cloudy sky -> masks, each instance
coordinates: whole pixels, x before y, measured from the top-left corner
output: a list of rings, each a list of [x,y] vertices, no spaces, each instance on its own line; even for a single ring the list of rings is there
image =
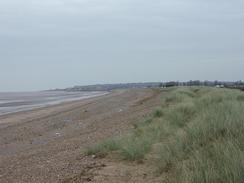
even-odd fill
[[[54,88],[62,88],[77,85],[104,83],[159,81],[177,80],[181,81],[193,79],[208,80],[244,80],[244,0],[150,0],[23,0],[0,0],[0,91],[15,91],[38,90]]]

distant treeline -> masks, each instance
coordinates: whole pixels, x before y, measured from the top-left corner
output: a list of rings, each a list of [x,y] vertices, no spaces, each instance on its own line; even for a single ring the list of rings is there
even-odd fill
[[[244,82],[240,81],[228,82],[230,81],[207,81],[193,80],[189,80],[191,81],[184,82],[172,81],[164,83],[161,84],[162,87],[166,87],[181,86],[208,86],[213,87],[230,88],[237,88],[243,90],[244,90]]]
[[[93,85],[79,86],[75,86],[70,88],[62,89],[55,89],[58,91],[72,91],[70,92],[79,91],[109,91],[119,89],[123,89],[142,88],[164,88],[178,86],[208,86],[226,88],[237,88],[243,90],[244,90],[244,82],[240,81],[231,82],[223,81],[205,81],[193,80],[189,80],[191,81],[183,82],[174,81],[166,82],[156,82],[136,83],[131,83],[111,84],[101,84]]]

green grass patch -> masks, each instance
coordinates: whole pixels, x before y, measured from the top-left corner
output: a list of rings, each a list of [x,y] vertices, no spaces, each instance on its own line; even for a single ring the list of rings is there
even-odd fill
[[[146,153],[148,153],[151,147],[152,143],[152,139],[150,137],[146,137],[140,138],[142,137],[136,138],[137,137],[133,137],[124,140],[120,150],[120,152],[122,156],[125,160],[136,161],[134,160],[139,160],[143,159]]]
[[[238,95],[237,98],[238,101],[243,102],[244,102],[244,94],[240,95]]]
[[[168,109],[167,113],[165,118],[173,125],[180,126],[178,127],[183,127],[189,120],[190,119],[194,117],[195,111],[195,106],[191,103],[183,103]]]
[[[113,151],[118,150],[120,145],[120,141],[116,139],[108,139],[100,143],[93,145],[92,145],[88,147],[87,148],[85,152],[88,155],[95,155],[104,156],[108,154],[106,153]]]
[[[153,116],[157,118],[159,118],[163,116],[163,111],[159,108],[157,109],[153,112]]]

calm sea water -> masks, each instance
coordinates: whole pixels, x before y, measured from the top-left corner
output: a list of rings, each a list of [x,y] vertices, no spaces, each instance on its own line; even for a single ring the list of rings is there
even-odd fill
[[[74,92],[52,91],[44,91],[42,92],[22,92],[4,93],[0,93],[0,115],[12,113],[16,112],[29,110],[42,107],[58,104],[65,102],[80,100],[90,98],[107,94],[107,92]]]

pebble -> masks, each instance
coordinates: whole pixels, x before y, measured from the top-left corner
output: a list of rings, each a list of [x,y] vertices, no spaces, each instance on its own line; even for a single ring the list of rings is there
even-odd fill
[[[94,159],[96,158],[96,155],[94,155],[90,156]]]

